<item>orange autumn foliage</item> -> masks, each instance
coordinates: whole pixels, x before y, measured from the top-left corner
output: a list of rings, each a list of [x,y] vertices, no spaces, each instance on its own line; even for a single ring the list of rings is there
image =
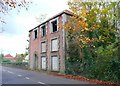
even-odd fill
[[[99,25],[100,24],[95,23],[89,24],[89,23],[94,21],[95,19],[96,21],[96,16],[97,16],[95,12],[91,13],[87,7],[83,5],[82,1],[80,0],[72,0],[74,1],[69,1],[68,4],[70,9],[73,13],[73,16],[70,17],[65,25],[63,26],[66,31],[71,33],[69,35],[73,37],[74,37],[74,41],[77,41],[79,45],[80,46],[82,47],[87,46],[91,46],[92,44],[96,39],[97,38],[90,38],[89,36],[89,32],[92,32],[98,29]]]

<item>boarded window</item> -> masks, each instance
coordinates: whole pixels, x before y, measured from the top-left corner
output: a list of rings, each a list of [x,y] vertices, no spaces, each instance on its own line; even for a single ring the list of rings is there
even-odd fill
[[[51,51],[58,51],[58,39],[56,38],[57,39],[52,39],[51,42]]]
[[[46,57],[41,57],[41,69],[42,69],[46,70],[47,68],[47,61]]]
[[[41,50],[42,52],[46,52],[46,42],[42,42],[41,45]]]
[[[52,61],[51,60],[52,64],[52,70],[55,71],[59,71],[59,58],[57,56],[53,56],[51,57]]]

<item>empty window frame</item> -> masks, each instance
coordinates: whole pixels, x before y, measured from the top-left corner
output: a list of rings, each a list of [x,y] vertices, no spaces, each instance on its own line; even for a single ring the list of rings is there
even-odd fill
[[[54,38],[56,39],[52,39],[51,42],[51,51],[58,51],[58,46],[59,48],[58,42],[58,38]]]
[[[44,52],[46,52],[46,42],[41,42],[41,50],[42,54]]]
[[[59,31],[58,30],[58,18],[51,20],[50,23],[50,31],[51,33]]]
[[[38,29],[34,30],[34,39],[36,39],[38,35],[38,30],[36,30]]]
[[[46,25],[42,25],[41,28],[41,36],[45,36],[47,33]]]
[[[51,22],[52,24],[53,33],[54,32],[58,31],[57,30],[57,20]]]

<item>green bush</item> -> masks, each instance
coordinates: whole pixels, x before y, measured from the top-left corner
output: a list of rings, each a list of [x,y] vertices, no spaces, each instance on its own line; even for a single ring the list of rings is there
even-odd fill
[[[97,48],[93,49],[89,48],[84,48],[86,47],[83,48],[84,58],[82,59],[81,60],[77,51],[76,53],[77,49],[74,50],[75,47],[72,46],[69,51],[71,50],[72,51],[67,54],[69,54],[69,58],[65,60],[66,66],[66,74],[78,75],[87,76],[85,77],[101,80],[115,82],[120,82],[120,60],[119,53],[119,49],[118,45],[116,48],[115,44],[111,44],[111,45],[104,47],[105,46],[101,46]]]
[[[110,45],[104,48],[103,46],[101,46],[98,48],[96,50],[97,57],[95,57],[94,63],[95,64],[91,66],[93,67],[91,67],[89,77],[92,78],[96,78],[101,80],[110,81],[120,82],[120,61],[119,61],[117,53],[118,49],[119,48],[115,48],[114,45]]]
[[[10,64],[10,60],[2,60],[2,64]]]

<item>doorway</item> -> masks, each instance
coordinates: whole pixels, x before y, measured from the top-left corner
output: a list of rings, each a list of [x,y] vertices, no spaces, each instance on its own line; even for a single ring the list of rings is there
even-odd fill
[[[35,70],[38,69],[38,57],[36,53],[34,56],[34,68]]]

